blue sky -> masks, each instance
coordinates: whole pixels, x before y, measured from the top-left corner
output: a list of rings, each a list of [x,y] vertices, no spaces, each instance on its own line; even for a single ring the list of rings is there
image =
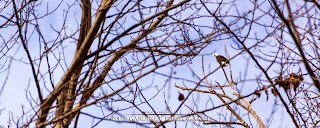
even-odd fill
[[[230,57],[237,56],[231,62],[232,75],[234,79],[243,80],[247,81],[244,83],[239,83],[238,87],[243,95],[252,93],[259,88],[258,82],[249,80],[260,78],[265,81],[261,83],[267,84],[265,77],[255,64],[249,57],[247,53],[239,54],[242,51],[233,48],[239,45],[233,38],[213,41],[195,57],[189,62],[183,65],[169,65],[157,70],[146,77],[138,81],[132,88],[138,86],[145,91],[142,93],[149,99],[153,99],[149,102],[156,110],[163,111],[168,111],[164,99],[166,99],[171,111],[175,111],[177,107],[182,103],[177,100],[179,92],[183,93],[186,97],[189,91],[184,91],[174,87],[175,83],[180,86],[194,87],[195,83],[184,80],[174,78],[169,80],[158,73],[169,75],[173,72],[173,76],[197,82],[200,80],[193,73],[202,79],[202,66],[201,68],[202,55],[204,55],[204,65],[206,70],[206,74],[215,70],[219,66],[212,54],[216,52],[226,57],[223,42],[229,52]],[[58,10],[46,17],[38,20],[41,25],[40,28],[49,44],[60,43],[56,48],[48,57],[52,66],[56,68],[53,76],[55,85],[57,83],[72,60],[76,46],[75,40],[72,38],[59,42],[64,37],[57,34],[53,28],[60,30],[63,23],[64,16],[67,16],[66,25],[67,28],[61,32],[71,36],[79,27],[81,13],[79,3],[70,1],[62,2],[60,6],[58,2],[50,1],[43,1],[36,14],[42,15],[47,12],[47,4],[49,12],[58,6]],[[3,92],[0,97],[0,109],[4,108],[0,116],[0,122],[1,126],[6,126],[9,116],[18,119],[22,113],[22,107],[28,115],[22,118],[28,119],[34,112],[27,100],[26,95],[30,100],[30,96],[37,99],[36,90],[30,66],[23,62],[28,62],[25,52],[20,44],[16,44],[9,53],[14,59],[11,60],[10,73]],[[199,111],[221,104],[217,97],[211,94],[205,94],[197,92],[193,92],[189,99],[185,102],[180,111],[182,113],[191,113],[185,104]],[[269,97],[267,101],[264,91],[260,98],[251,104],[266,125],[275,104],[276,103],[282,103],[269,92]],[[276,112],[272,115],[270,127],[290,127],[294,126],[286,111],[283,106],[279,105],[276,108]],[[106,107],[98,110],[95,106],[82,109],[82,111],[97,116],[105,116],[111,112],[107,108],[112,106],[113,109],[123,109],[132,105],[126,102],[115,102],[111,104],[111,99]],[[272,61],[272,57],[266,57],[260,52],[262,51],[270,55],[274,55],[275,48],[267,45],[268,40],[272,44],[277,44],[274,38],[269,37],[265,42],[250,50],[257,56],[262,56]],[[260,25],[254,24],[249,35],[250,39],[245,42],[247,46],[251,46],[257,43],[255,37],[262,38],[268,34],[265,33],[273,28],[264,28]],[[44,46],[40,46],[39,37],[35,34],[30,39],[28,45],[31,53],[31,57],[36,60],[35,63],[39,63],[38,59],[43,50]],[[233,8],[233,4],[229,4],[223,7],[221,11],[230,15],[239,13],[241,14],[253,8],[251,3],[241,3],[236,6],[239,9],[247,8],[242,12],[238,12]],[[39,83],[51,90],[50,79],[47,73],[46,61],[42,60],[41,64],[40,71],[44,76]],[[225,78],[221,69],[219,69],[207,78],[212,85],[216,81],[222,84],[226,84]],[[223,118],[216,116],[221,112],[226,114],[225,118],[230,119],[230,112],[223,107],[205,114],[212,115],[216,120]],[[106,125],[117,127],[131,127],[136,125],[128,123],[119,123],[107,121],[99,124],[97,127],[102,127]],[[81,116],[79,125],[83,127],[89,127],[99,120],[92,120],[89,116]],[[196,25],[206,25],[211,26],[215,21],[213,17],[196,19]],[[257,19],[257,22],[266,25],[277,26],[277,23],[272,23],[272,17],[265,16]],[[95,91],[94,96],[100,96],[104,93],[109,93],[112,91],[108,84]],[[114,85],[121,85],[133,79],[129,77],[125,79],[109,83],[113,89],[122,87]],[[268,72],[270,76],[274,78],[278,75],[276,71],[279,70],[279,65],[275,64]],[[133,14],[131,18],[120,20],[125,23],[124,28],[127,28],[138,21],[134,21]],[[16,31],[7,31],[15,29],[16,25],[6,28],[7,33],[0,33],[5,38],[10,37]],[[139,53],[138,58],[131,58],[131,55],[136,53],[131,52],[125,56],[132,64],[135,59],[143,59],[143,54]],[[131,41],[138,34],[134,34],[120,39],[122,43],[126,44]],[[188,9],[179,17],[186,19],[192,16],[193,9]],[[125,62],[121,60],[114,65],[115,71],[121,70],[121,67],[126,66]],[[191,40],[199,38],[198,34],[191,28],[188,32]],[[124,114],[140,113],[135,109],[132,108],[119,113]],[[239,30],[234,31],[243,35],[250,29],[247,26]],[[263,67],[268,67],[270,62],[261,59],[257,59]],[[252,121],[254,127],[258,126],[250,114],[250,120],[247,116],[243,117],[246,122]],[[234,25],[230,28],[234,29],[248,22],[243,20]],[[130,89],[125,89],[121,96],[126,96],[127,99],[131,99],[133,95],[126,95]],[[152,111],[146,103],[139,107],[145,111]],[[236,111],[245,116],[247,112],[238,106]],[[183,39],[180,32],[173,34],[176,39]],[[209,16],[206,10],[202,10],[198,13],[204,16]],[[156,31],[151,35],[157,37],[164,32]],[[212,31],[206,28],[202,28],[203,33],[207,34]],[[306,24],[303,19],[298,19],[295,23]],[[46,95],[50,92],[43,87],[41,92]],[[287,72],[298,72],[298,68],[294,67]],[[267,3],[260,8],[266,10],[270,8]],[[232,23],[232,17],[223,19],[228,23]],[[225,90],[228,94],[235,98],[229,88]],[[178,126],[192,125],[182,121]],[[257,11],[255,17],[262,15],[263,11]],[[165,36],[161,36],[155,41],[163,41]],[[296,65],[302,67],[302,72],[305,73],[304,66],[300,63]],[[287,41],[292,41],[291,36],[285,35]],[[118,43],[112,46],[113,50],[121,45]],[[143,98],[139,95],[137,102],[143,102]],[[97,4],[93,1],[93,8],[97,9]],[[158,63],[164,63],[169,60],[163,59]],[[207,4],[213,10],[216,6]],[[287,44],[296,51],[293,44]],[[4,10],[7,13],[12,13],[10,9]],[[76,39],[79,36],[77,32],[73,37]],[[3,83],[5,78],[1,77],[0,83]],[[223,35],[222,38],[227,38],[231,35]],[[95,50],[97,46],[93,45],[91,49]],[[6,59],[1,59],[0,62],[4,63]],[[225,68],[228,75],[229,73],[229,68]],[[114,96],[113,99],[119,99],[119,96]],[[162,23],[166,24],[170,23],[169,20]],[[2,72],[1,75],[5,75],[8,72]],[[67,10],[68,6],[72,6],[70,10]],[[167,125],[174,126],[174,122]],[[213,127],[212,125],[202,126],[207,127]],[[108,41],[114,37],[108,37]],[[100,63],[104,63],[105,60],[101,60]],[[305,47],[306,51],[311,48]],[[146,68],[143,73],[150,69]],[[112,22],[110,19],[106,24]],[[153,61],[149,60],[146,62],[150,63]],[[310,82],[309,78],[304,79]],[[141,46],[146,46],[142,42]],[[283,93],[283,89],[278,89]],[[30,105],[35,106],[35,102]],[[147,5],[152,3],[143,3]],[[59,61],[64,63],[58,64]],[[222,92],[218,88],[217,91]],[[208,89],[203,87],[201,89]],[[246,78],[243,77],[247,74]]]

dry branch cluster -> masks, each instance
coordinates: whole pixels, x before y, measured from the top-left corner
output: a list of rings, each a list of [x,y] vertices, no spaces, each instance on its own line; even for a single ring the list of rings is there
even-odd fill
[[[302,75],[297,75],[293,73],[291,75],[290,73],[290,77],[283,80],[282,81],[281,77],[277,76],[279,77],[275,80],[276,84],[280,84],[278,85],[282,87],[287,91],[291,88],[293,87],[294,91],[296,91],[300,84],[300,82],[304,80]]]

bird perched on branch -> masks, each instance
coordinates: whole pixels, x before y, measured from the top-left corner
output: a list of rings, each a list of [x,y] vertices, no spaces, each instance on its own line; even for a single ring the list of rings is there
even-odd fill
[[[214,53],[213,56],[215,56],[217,61],[220,65],[221,67],[225,67],[228,66],[229,62],[228,59],[227,59],[223,56],[219,55],[218,53]]]

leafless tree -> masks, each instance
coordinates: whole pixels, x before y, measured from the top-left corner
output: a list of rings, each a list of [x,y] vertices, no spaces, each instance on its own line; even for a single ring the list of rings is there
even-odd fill
[[[226,1],[204,0],[158,0],[154,1],[142,0],[128,1],[106,0],[42,1],[32,0],[3,0],[1,4],[0,14],[1,60],[1,77],[0,95],[9,86],[7,82],[10,72],[16,72],[15,68],[12,63],[21,63],[28,66],[31,74],[25,74],[32,78],[29,83],[25,80],[26,97],[30,110],[24,111],[19,115],[11,115],[8,119],[8,127],[15,125],[19,127],[57,127],[80,127],[80,125],[91,123],[90,127],[121,124],[135,125],[143,127],[178,127],[192,125],[214,127],[257,127],[264,128],[284,125],[278,116],[290,117],[291,126],[300,127],[319,127],[320,118],[319,105],[320,44],[319,17],[320,6],[318,1],[310,0],[291,1],[287,0],[282,1],[268,0],[258,1],[254,0],[242,1],[230,0]],[[212,55],[215,51],[226,56],[231,63],[226,67],[220,67]],[[24,57],[20,58],[15,54],[23,52]],[[285,115],[277,114],[283,108]],[[263,108],[270,110],[266,112]]]

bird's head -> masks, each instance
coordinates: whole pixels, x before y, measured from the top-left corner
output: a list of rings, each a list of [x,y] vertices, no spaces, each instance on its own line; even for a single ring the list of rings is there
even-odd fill
[[[215,57],[219,55],[218,53],[214,53],[213,56],[215,56]]]

